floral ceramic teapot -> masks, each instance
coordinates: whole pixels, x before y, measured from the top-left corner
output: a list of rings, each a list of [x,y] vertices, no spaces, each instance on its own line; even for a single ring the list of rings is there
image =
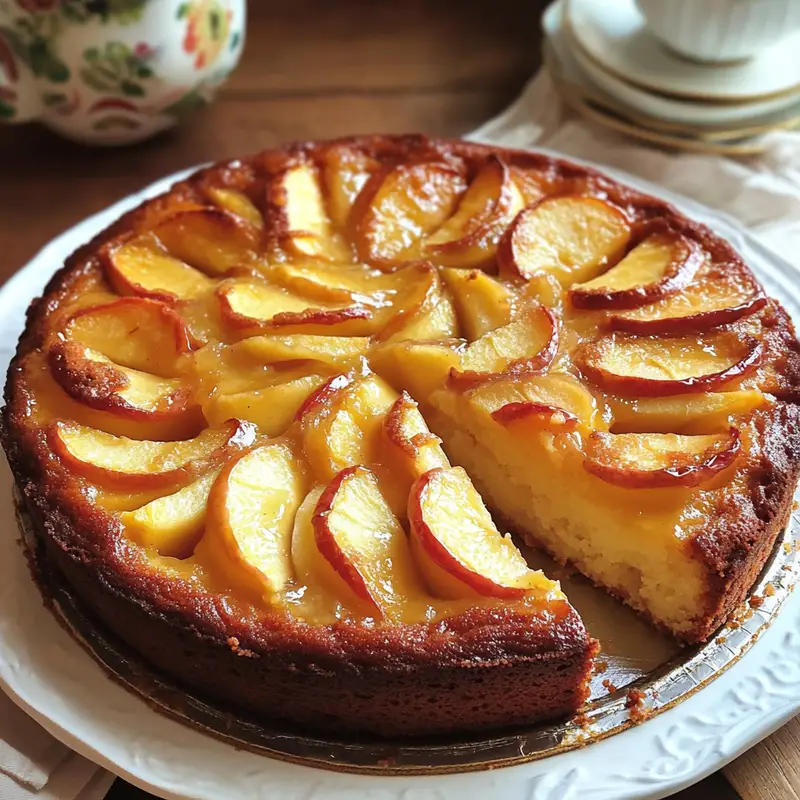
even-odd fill
[[[207,102],[239,61],[243,43],[245,23],[245,0],[0,0],[0,121],[13,123],[36,120],[69,138],[95,144],[122,144],[141,140],[173,126],[184,112]]]

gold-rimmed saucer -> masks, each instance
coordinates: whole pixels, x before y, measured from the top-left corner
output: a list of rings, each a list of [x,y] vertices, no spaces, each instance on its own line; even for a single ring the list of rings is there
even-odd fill
[[[711,139],[698,138],[677,132],[670,132],[643,127],[641,123],[610,109],[580,87],[564,80],[550,47],[545,47],[544,52],[544,62],[549,71],[558,94],[568,107],[590,120],[616,131],[651,144],[655,144],[664,148],[704,154],[712,154],[730,156],[741,156],[756,155],[764,151],[766,145],[762,139],[740,139],[718,141]]]
[[[544,57],[557,90],[566,104],[577,112],[599,124],[649,143],[676,150],[732,156],[746,156],[762,152],[766,145],[764,134],[774,131],[800,128],[800,109],[786,115],[745,121],[741,124],[695,125],[656,117],[620,101],[594,84],[578,62],[563,23],[563,8],[566,0],[559,0],[548,8],[543,17],[542,24],[545,34]]]
[[[615,77],[652,94],[675,100],[694,101],[725,106],[773,100],[790,104],[800,92],[800,64],[796,52],[800,37],[792,36],[767,51],[760,57],[739,63],[723,65],[698,64],[678,56],[664,47],[647,31],[644,21],[633,0],[609,0],[600,4],[594,0],[568,0],[565,12],[566,22],[582,52]]]

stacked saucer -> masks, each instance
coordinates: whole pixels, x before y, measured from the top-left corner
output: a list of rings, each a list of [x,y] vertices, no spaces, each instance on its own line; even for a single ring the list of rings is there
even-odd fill
[[[774,130],[800,128],[800,32],[790,35],[751,58],[719,63],[693,60],[668,47],[651,32],[635,0],[556,0],[543,15],[543,28],[546,36],[544,56],[560,95],[571,107],[600,123],[636,137],[668,148],[733,155],[756,153],[764,148],[764,134]]]

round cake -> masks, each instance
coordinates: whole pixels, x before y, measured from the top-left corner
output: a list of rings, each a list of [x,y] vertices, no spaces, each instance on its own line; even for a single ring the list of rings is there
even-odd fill
[[[588,169],[542,155],[419,136],[378,136],[293,145],[204,169],[126,215],[70,257],[32,307],[6,384],[2,439],[42,562],[97,627],[188,691],[248,719],[280,721],[304,730],[391,736],[450,734],[514,726],[575,713],[584,702],[597,646],[556,582],[529,566],[517,543],[544,549],[684,642],[705,641],[744,600],[788,519],[800,461],[798,345],[791,322],[728,243],[666,204]]]

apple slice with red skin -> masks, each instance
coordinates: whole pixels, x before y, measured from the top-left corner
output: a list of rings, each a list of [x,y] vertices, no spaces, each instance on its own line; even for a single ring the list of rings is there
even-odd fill
[[[301,312],[281,312],[272,317],[269,322],[269,328],[308,335],[351,336],[363,336],[369,334],[374,327],[373,321],[374,313],[371,309],[356,305],[332,309],[319,309],[311,308]]]
[[[289,263],[271,264],[266,274],[270,281],[301,297],[326,304],[355,304],[381,308],[390,304],[390,299],[403,284],[396,276],[358,265],[305,261],[299,264]]]
[[[491,155],[479,170],[464,194],[454,214],[437,230],[427,237],[423,246],[423,254],[440,265],[456,267],[473,267],[485,264],[494,258],[499,238],[509,223],[524,206],[524,198],[515,184],[509,169],[497,155]]]
[[[179,373],[178,361],[198,346],[182,317],[165,303],[141,297],[125,297],[108,303],[85,306],[69,316],[61,329],[63,338],[100,353],[119,365],[165,377],[172,377]]]
[[[334,231],[326,209],[317,167],[310,163],[299,162],[272,176],[267,189],[267,233],[279,247],[288,253],[297,257],[336,262],[352,262],[352,254],[349,247]]]
[[[209,495],[206,531],[195,552],[201,563],[220,576],[232,587],[254,597],[271,597],[281,592],[294,576],[291,554],[291,540],[294,517],[307,490],[307,475],[290,441],[274,440],[266,444],[250,449],[227,463],[214,484]]]
[[[408,266],[395,275],[403,275],[401,286],[394,298],[390,309],[385,310],[391,314],[383,328],[375,336],[376,342],[399,341],[408,339],[421,340],[448,338],[454,335],[457,324],[453,304],[443,293],[442,281],[437,270],[430,264],[424,262]]]
[[[216,291],[222,319],[229,327],[247,335],[279,330],[285,332],[330,335],[366,335],[372,331],[374,313],[372,309],[357,305],[341,307],[310,307],[308,301],[271,284],[255,281],[230,280],[220,284]]]
[[[763,361],[764,346],[754,338],[731,331],[721,331],[701,339],[694,337],[640,337],[628,334],[613,334],[585,343],[576,351],[575,362],[585,377],[604,390],[623,396],[655,397],[709,391],[743,379],[754,372]]]
[[[312,519],[315,543],[319,552],[350,590],[375,613],[382,617],[385,609],[402,601],[402,586],[395,586],[397,573],[401,570],[408,573],[411,560],[405,532],[381,493],[377,477],[363,465],[353,465],[339,472],[319,497]]]
[[[672,230],[664,229],[651,232],[605,273],[587,282],[571,286],[569,295],[575,308],[595,310],[636,308],[677,293],[691,282],[704,261],[705,254],[696,242]]]
[[[695,487],[709,480],[732,464],[741,448],[740,435],[735,427],[723,433],[691,436],[679,434],[634,433],[620,434],[594,432],[587,442],[584,468],[590,473],[613,485],[631,489],[681,487]]]
[[[91,408],[143,422],[165,421],[171,419],[185,421],[184,416],[200,409],[193,403],[194,381],[189,378],[164,378],[115,364],[101,354],[72,341],[58,341],[49,348],[47,356],[51,374],[62,389],[74,399]]]
[[[631,236],[631,226],[624,212],[609,202],[589,196],[565,195],[546,198],[520,212],[500,241],[497,254],[500,277],[527,280],[539,272],[552,273],[564,285],[593,278],[608,264],[615,263],[624,252]]]
[[[250,446],[255,440],[255,428],[249,422],[230,420],[221,425],[206,429],[193,439],[180,441],[160,442],[130,439],[72,423],[56,421],[47,428],[47,437],[53,451],[70,470],[101,486],[125,491],[168,490],[188,483],[218,465],[235,451]]]
[[[208,206],[198,209],[180,210],[158,222],[151,231],[170,255],[211,276],[223,275],[231,268],[253,262],[260,248],[262,234],[260,230],[243,219],[218,208]]]
[[[442,162],[424,162],[385,167],[370,177],[359,194],[350,213],[349,226],[359,259],[390,272],[420,258],[424,238],[451,216],[466,186],[460,172],[450,165]]]
[[[559,324],[553,313],[546,307],[532,302],[523,307],[513,321],[488,333],[471,343],[462,354],[460,368],[450,370],[448,386],[462,390],[469,389],[499,374],[528,374],[547,369],[558,353],[559,341]]]
[[[412,551],[430,589],[438,596],[449,598],[463,598],[479,596],[513,599],[520,598],[530,591],[555,588],[540,572],[532,571],[510,538],[500,533],[465,471],[459,467],[433,469],[420,476],[412,487],[408,502],[408,513]]]
[[[173,306],[180,301],[193,300],[208,291],[214,284],[205,274],[166,253],[151,236],[128,233],[120,236],[103,246],[98,254],[104,269],[105,276],[116,292],[122,295],[132,295],[158,300]]]
[[[503,426],[519,426],[523,429],[548,430],[555,433],[573,430],[579,426],[585,429],[595,429],[604,424],[596,398],[585,386],[583,382],[571,374],[552,371],[546,374],[501,376],[485,382],[467,393],[469,404],[473,408],[482,410]]]
[[[378,470],[381,477],[381,483],[390,506],[398,517],[405,521],[409,492],[414,481],[422,474],[436,467],[449,467],[450,463],[442,448],[440,439],[430,431],[415,401],[405,391],[395,401],[384,418]]]
[[[767,303],[767,298],[754,279],[739,266],[722,263],[714,265],[698,276],[697,280],[678,294],[642,308],[610,316],[607,323],[611,329],[634,333],[660,335],[678,335],[702,332],[727,324],[760,311]]]
[[[301,439],[306,458],[318,480],[327,483],[343,468],[359,464],[370,465],[378,463],[382,422],[396,399],[396,393],[375,375],[367,374],[347,380],[332,380],[318,389],[303,406],[300,424]]]
[[[354,382],[354,378],[349,374],[340,374],[330,378],[319,387],[310,393],[306,399],[297,410],[295,417],[295,421],[301,421],[306,414],[317,413],[324,407],[330,406],[340,394],[342,390]]]
[[[441,447],[441,439],[429,430],[416,402],[405,390],[391,407],[383,423],[383,432],[393,458],[401,463],[416,479],[421,474],[435,467],[449,467],[449,462]]]
[[[492,418],[497,422],[505,426],[520,423],[542,429],[559,430],[567,432],[577,429],[580,424],[579,418],[574,414],[557,406],[543,403],[519,401],[510,403],[492,412]]]

